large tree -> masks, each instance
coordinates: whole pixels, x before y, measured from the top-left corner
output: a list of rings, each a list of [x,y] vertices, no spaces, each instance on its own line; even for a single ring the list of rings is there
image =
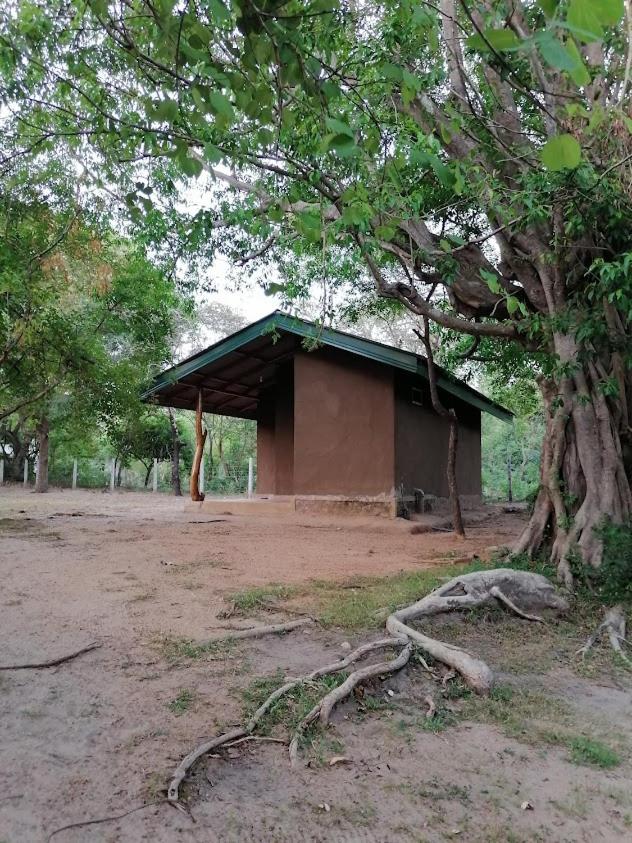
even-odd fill
[[[72,432],[122,423],[121,419],[137,418],[142,409],[139,393],[155,371],[169,358],[173,316],[180,302],[172,281],[153,265],[138,245],[84,219],[77,209],[62,215],[41,201],[14,201],[6,194],[0,208],[0,327],[0,438],[14,478],[21,472],[23,460],[38,452],[37,491],[47,491],[49,433],[58,438],[62,428]]]
[[[329,283],[340,277],[362,296],[371,295],[368,286],[447,329],[472,336],[473,346],[488,339],[535,353],[546,416],[540,488],[533,516],[517,547],[533,554],[550,535],[553,558],[566,582],[571,582],[570,555],[599,566],[602,546],[594,528],[606,517],[622,522],[632,514],[630,327],[632,319],[632,164],[630,98],[632,67],[632,11],[625,0],[459,0],[362,2],[215,0],[65,1],[53,15],[50,2],[13,2],[1,31],[7,173],[16,159],[44,156],[63,143],[97,190],[116,195],[165,245],[172,236],[197,251],[223,249],[232,258],[279,261],[291,294],[313,278]],[[178,200],[183,180],[196,180],[197,208]]]

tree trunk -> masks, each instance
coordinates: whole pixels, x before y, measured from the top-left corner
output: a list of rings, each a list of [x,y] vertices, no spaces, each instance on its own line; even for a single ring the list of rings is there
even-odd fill
[[[444,407],[439,397],[437,386],[433,354],[430,339],[429,319],[423,316],[424,333],[416,332],[418,337],[422,340],[426,351],[431,398],[434,410],[442,417],[448,421],[449,427],[449,436],[447,460],[447,478],[453,529],[459,537],[465,538],[465,534],[459,498],[456,468],[456,464],[458,444],[458,422],[454,408],[448,409]]]
[[[509,444],[508,446],[507,453],[507,478],[508,490],[507,499],[509,503],[513,502],[512,472],[511,452]]]
[[[599,363],[597,359],[578,364],[577,346],[573,338],[566,336],[555,337],[557,353],[561,363],[570,373],[556,380],[542,378],[540,382],[544,403],[546,424],[541,456],[540,487],[531,518],[518,541],[515,550],[532,556],[550,544],[550,559],[557,566],[559,578],[570,588],[573,584],[572,562],[573,554],[586,565],[599,567],[602,557],[602,543],[595,529],[607,519],[622,524],[632,517],[632,493],[624,459],[624,439],[629,429],[621,424],[626,396],[606,397],[602,388],[604,376],[598,372]]]
[[[49,423],[47,417],[43,416],[40,420],[36,430],[38,449],[38,468],[35,486],[35,492],[43,493],[48,491],[49,446]]]
[[[174,496],[182,496],[180,476],[180,439],[176,421],[172,410],[169,406],[168,413],[170,422],[172,438],[171,463],[171,483]]]
[[[146,465],[146,474],[144,483],[144,487],[147,488],[151,473],[153,465],[151,464],[147,467]]]
[[[199,479],[201,462],[203,457],[205,444],[207,433],[203,428],[202,421],[202,392],[200,388],[198,393],[195,424],[196,444],[191,474],[190,489],[190,493],[192,501],[203,501],[205,496],[199,489]]]

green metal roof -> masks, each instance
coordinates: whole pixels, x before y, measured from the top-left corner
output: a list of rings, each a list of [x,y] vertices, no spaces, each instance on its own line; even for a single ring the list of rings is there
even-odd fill
[[[276,311],[161,373],[143,395],[144,399],[160,401],[161,393],[169,392],[177,384],[232,354],[236,354],[257,339],[268,336],[273,347],[281,337],[289,335],[313,342],[316,346],[327,346],[428,379],[427,362],[422,356],[377,342],[319,325],[279,311]],[[512,413],[437,366],[437,384],[440,389],[470,404],[507,422],[512,420]],[[225,393],[237,399],[255,396]],[[272,357],[262,363],[273,364],[276,358]],[[211,379],[220,379],[211,375]]]

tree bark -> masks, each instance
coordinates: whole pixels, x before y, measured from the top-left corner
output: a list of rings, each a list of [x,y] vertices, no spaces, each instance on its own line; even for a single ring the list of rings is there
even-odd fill
[[[418,337],[423,341],[426,352],[429,381],[432,404],[436,413],[448,421],[449,427],[449,435],[446,473],[448,485],[453,528],[459,537],[465,538],[465,534],[459,498],[456,468],[456,462],[458,446],[458,422],[454,408],[448,409],[444,407],[439,397],[436,378],[436,372],[430,338],[429,320],[423,316],[424,333],[416,332]]]
[[[146,465],[146,474],[144,483],[144,487],[147,488],[151,473],[153,465],[151,464],[147,467]]]
[[[190,489],[190,493],[192,501],[203,501],[205,496],[199,489],[199,479],[201,462],[203,457],[207,431],[203,429],[202,418],[202,392],[200,388],[198,393],[195,424],[196,444],[191,474]]]
[[[36,431],[38,447],[38,468],[35,486],[35,492],[40,493],[44,493],[48,491],[49,446],[49,424],[47,416],[42,416],[37,427]]]
[[[624,395],[605,397],[602,388],[603,380],[598,373],[595,363],[590,361],[579,365],[576,342],[572,337],[560,336],[555,338],[557,354],[562,364],[572,364],[568,374],[556,380],[542,378],[540,382],[544,404],[546,426],[542,449],[539,491],[531,518],[517,542],[515,550],[533,556],[548,544],[552,562],[557,566],[559,578],[569,587],[573,586],[572,560],[574,555],[585,564],[595,567],[600,566],[603,550],[602,543],[596,530],[607,518],[616,523],[624,523],[632,517],[632,494],[623,456],[621,417],[621,402],[626,400]]]
[[[171,407],[168,407],[168,414],[170,422],[172,438],[171,465],[171,483],[174,496],[182,496],[180,476],[180,439],[176,421]]]

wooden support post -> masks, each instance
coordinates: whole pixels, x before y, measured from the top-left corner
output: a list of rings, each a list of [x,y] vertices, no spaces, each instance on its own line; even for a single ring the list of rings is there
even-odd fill
[[[254,462],[252,457],[249,457],[248,466],[248,497],[252,497],[254,490]]]
[[[24,460],[23,485],[25,486],[29,485],[28,484],[28,479],[29,467],[28,460],[26,457]]]
[[[153,465],[153,492],[156,493],[158,489],[158,462],[157,458],[154,458]]]
[[[73,460],[72,483],[72,489],[76,491],[77,484],[78,466],[78,462],[76,458]]]
[[[207,434],[207,431],[203,429],[202,410],[202,391],[200,388],[198,392],[195,423],[196,443],[191,473],[190,490],[190,496],[193,501],[204,501],[204,495],[199,486],[200,473]]]
[[[203,454],[200,462],[199,485],[199,490],[202,495],[204,495],[205,489],[205,458]]]
[[[4,459],[0,457],[0,484],[1,486],[4,482]]]

